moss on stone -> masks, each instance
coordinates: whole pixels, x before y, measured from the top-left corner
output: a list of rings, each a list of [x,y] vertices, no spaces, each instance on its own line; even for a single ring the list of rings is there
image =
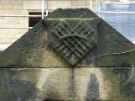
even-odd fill
[[[12,66],[19,67],[39,67],[46,66],[42,65],[43,63],[43,57],[42,57],[45,53],[46,46],[48,45],[48,41],[50,43],[55,40],[51,39],[53,38],[47,37],[48,29],[48,22],[50,26],[51,21],[47,19],[51,19],[53,23],[54,25],[50,27],[53,31],[55,26],[54,22],[55,24],[59,21],[55,19],[63,19],[69,18],[70,21],[68,22],[70,27],[73,27],[75,24],[73,20],[71,19],[77,19],[75,18],[82,19],[83,19],[91,18],[96,19],[86,23],[88,24],[86,25],[91,25],[95,31],[94,35],[94,39],[88,39],[92,41],[90,46],[95,46],[97,51],[94,55],[95,56],[107,54],[118,53],[129,50],[135,48],[135,45],[130,42],[129,40],[124,37],[118,32],[108,24],[91,11],[88,9],[58,9],[53,12],[47,16],[48,17],[43,20],[39,21],[39,23],[38,24],[34,26],[34,28],[30,30],[18,40],[10,46],[10,47],[0,54],[0,67],[14,67]],[[127,66],[131,64],[135,64],[135,57],[134,52],[132,52],[128,54],[115,55],[105,56],[98,58],[97,57],[94,61],[95,65],[108,67],[119,66]],[[88,51],[91,52],[92,48]],[[95,25],[95,21],[97,22]],[[96,43],[96,47],[95,44],[95,42]]]
[[[120,86],[120,80],[119,76],[114,73],[112,69],[108,69],[104,68],[106,69],[101,69],[104,74],[104,79],[110,82],[111,86],[109,87],[108,85],[108,89],[110,89],[111,93],[111,94],[108,95],[108,100],[111,100],[109,99],[114,100],[120,100],[121,98],[120,92],[120,88],[121,84]],[[112,93],[113,91],[115,93]]]

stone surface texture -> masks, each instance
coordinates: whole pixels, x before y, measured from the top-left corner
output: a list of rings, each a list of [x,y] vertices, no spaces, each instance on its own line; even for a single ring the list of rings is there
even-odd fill
[[[0,101],[111,101],[134,101],[135,91],[135,75],[134,71],[135,59],[135,46],[128,40],[110,26],[105,22],[88,9],[59,9],[51,13],[48,17],[41,21],[18,40],[9,47],[4,52],[0,53]],[[87,43],[89,47],[86,51],[82,49]],[[76,54],[82,54],[82,58],[76,58]],[[76,31],[75,26],[80,26]],[[89,36],[85,37],[90,33],[90,38]],[[82,27],[86,24],[86,26]],[[68,29],[70,26],[70,30]],[[59,33],[59,35],[56,34]]]

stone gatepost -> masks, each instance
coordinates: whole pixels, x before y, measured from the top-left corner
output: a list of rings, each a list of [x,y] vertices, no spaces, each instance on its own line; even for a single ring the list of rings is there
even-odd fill
[[[37,24],[23,36],[18,40],[10,46],[10,47],[0,54],[0,101],[126,101],[130,101],[134,99],[135,93],[135,75],[134,71],[135,59],[135,46],[128,40],[115,30],[109,25],[95,14],[88,9],[58,9],[53,12],[47,17],[42,20]]]

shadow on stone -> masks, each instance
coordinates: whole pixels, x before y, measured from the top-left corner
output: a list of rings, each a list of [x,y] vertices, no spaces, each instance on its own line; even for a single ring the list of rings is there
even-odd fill
[[[88,83],[88,88],[86,93],[87,97],[86,96],[86,101],[99,101],[99,83],[97,79],[95,74],[91,74],[90,79]]]

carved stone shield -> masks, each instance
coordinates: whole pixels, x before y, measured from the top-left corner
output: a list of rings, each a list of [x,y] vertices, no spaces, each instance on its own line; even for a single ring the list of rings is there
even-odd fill
[[[73,66],[74,65],[81,61],[84,56],[96,45],[97,41],[97,35],[96,28],[97,20],[96,20],[93,18],[82,18],[84,19],[78,18],[56,18],[58,19],[51,18],[46,19],[48,20],[48,38],[49,46],[65,59],[69,64]]]

